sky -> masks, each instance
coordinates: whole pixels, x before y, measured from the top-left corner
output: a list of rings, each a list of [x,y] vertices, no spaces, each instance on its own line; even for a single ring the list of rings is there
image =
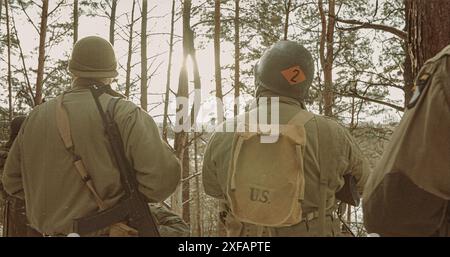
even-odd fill
[[[171,1],[164,0],[149,1],[149,11],[150,9],[148,28],[150,35],[148,43],[148,57],[158,55],[154,63],[150,68],[149,73],[153,72],[154,68],[159,65],[159,69],[149,81],[149,113],[159,122],[162,118],[163,108],[162,101],[166,83],[167,63],[169,47],[169,43]],[[205,122],[215,113],[215,105],[214,92],[215,87],[214,76],[214,47],[212,39],[196,52],[197,56],[202,84],[202,101],[204,109]],[[83,14],[79,19],[79,38],[92,35],[96,35],[109,39],[109,21],[102,17],[89,17]],[[29,53],[38,46],[38,34],[31,24],[19,9],[16,13],[16,21],[20,40],[25,53]],[[176,92],[178,81],[178,75],[181,67],[182,51],[180,38],[176,37],[176,43],[174,50],[171,83],[171,89]],[[118,25],[115,47],[117,57],[120,64],[125,67],[128,49],[128,43],[121,39],[121,29]],[[127,25],[128,21],[125,12],[131,13],[132,1],[120,0],[117,9],[118,22],[122,26]],[[72,47],[72,42],[69,40],[49,50],[48,54],[55,58],[66,58]],[[234,46],[230,43],[223,42],[222,46],[221,61],[222,66],[231,65],[234,61]],[[39,24],[39,11],[37,7],[28,11],[34,23]],[[56,19],[71,19],[71,8],[65,8]],[[232,93],[225,100],[229,107],[226,116],[232,116]],[[175,26],[175,35],[182,35],[182,24],[180,19]],[[133,57],[133,63],[140,62],[140,54],[138,44]],[[29,58],[26,65],[33,68],[37,67],[37,58]],[[392,91],[390,99],[402,99],[402,92]],[[170,113],[175,113],[174,97],[171,93]],[[371,120],[384,122],[386,113],[378,117],[370,117]],[[120,69],[119,83],[124,84],[125,71]],[[230,81],[224,80],[224,92],[228,91],[231,86]],[[140,74],[140,65],[136,65],[133,70],[133,74]],[[223,78],[228,78],[232,75],[225,70],[221,73]],[[52,0],[48,9],[52,10],[56,6],[56,1]],[[140,32],[140,21],[135,24],[135,31]],[[136,16],[139,18],[140,6],[136,5]],[[380,54],[380,49],[376,49],[374,59]],[[388,117],[399,115],[394,112],[387,115]],[[252,96],[245,96],[244,101],[249,100]],[[138,103],[137,94],[132,100]],[[180,1],[176,1],[179,8]],[[194,5],[199,1],[194,0]],[[135,42],[140,41],[137,37]],[[196,22],[194,17],[192,23]]]

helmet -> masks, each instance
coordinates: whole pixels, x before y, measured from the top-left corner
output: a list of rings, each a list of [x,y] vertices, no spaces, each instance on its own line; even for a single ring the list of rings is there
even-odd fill
[[[115,53],[112,45],[105,39],[95,36],[89,36],[78,41],[74,46],[68,68],[70,73],[76,77],[85,78],[113,78],[118,75],[117,68],[117,63]]]
[[[301,45],[295,42],[283,40],[276,43],[266,51],[255,66],[254,73],[257,92],[257,96],[265,89],[280,95],[297,99],[302,102],[308,95],[308,91],[313,79],[314,73],[314,61],[310,52]]]

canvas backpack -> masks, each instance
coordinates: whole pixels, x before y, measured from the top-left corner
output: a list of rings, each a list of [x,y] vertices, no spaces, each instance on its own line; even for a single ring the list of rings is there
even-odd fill
[[[263,143],[262,138],[267,135],[254,123],[253,128],[259,128],[254,132],[250,131],[251,125],[247,120],[237,125],[244,128],[235,133],[232,146],[232,154],[228,173],[227,196],[231,211],[239,221],[267,227],[279,227],[288,226],[299,223],[302,218],[301,202],[304,197],[305,183],[303,159],[304,148],[306,141],[306,133],[303,125],[312,118],[313,114],[302,110],[286,124],[277,125],[279,133],[277,142]]]

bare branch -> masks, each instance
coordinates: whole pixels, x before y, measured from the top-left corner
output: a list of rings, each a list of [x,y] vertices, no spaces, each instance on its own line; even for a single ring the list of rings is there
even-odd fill
[[[376,24],[367,22],[363,22],[356,20],[346,20],[338,18],[336,18],[336,21],[347,24],[354,25],[358,25],[354,27],[344,28],[339,28],[339,29],[348,31],[362,29],[374,29],[384,31],[393,34],[398,37],[404,40],[406,40],[407,36],[406,32],[390,26],[381,24]]]
[[[334,93],[341,96],[348,97],[353,97],[361,99],[367,101],[383,105],[390,107],[398,111],[404,112],[404,107],[400,106],[394,104],[379,100],[370,98],[365,96],[360,95],[356,93],[350,94],[346,94],[338,92],[335,91]]]

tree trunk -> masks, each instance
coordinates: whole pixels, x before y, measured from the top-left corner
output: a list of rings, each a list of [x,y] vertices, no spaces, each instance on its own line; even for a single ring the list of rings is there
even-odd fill
[[[190,121],[194,129],[196,124],[197,118],[199,112],[199,108],[201,104],[201,81],[198,63],[196,55],[196,51],[194,41],[194,34],[190,26],[188,32],[189,33],[188,40],[188,44],[189,54],[191,58],[192,62],[192,67],[194,87],[194,103],[191,109],[190,115],[191,119]],[[185,203],[183,206],[183,217],[186,222],[190,224],[190,181],[186,178],[190,178],[189,161],[189,145],[186,144],[185,149],[186,158],[182,160],[186,163],[187,167],[184,169],[183,178],[187,180],[183,184],[183,203]],[[186,143],[188,140],[186,138]]]
[[[409,56],[408,51],[407,41],[403,43],[403,48],[405,55],[405,60],[403,64],[403,68],[404,72],[403,73],[404,85],[403,89],[404,93],[404,106],[406,107],[408,104],[413,94],[412,89],[413,89],[414,79],[412,72],[412,67],[410,54]]]
[[[2,12],[3,8],[2,10],[3,6],[3,0],[0,0],[0,26],[1,24]],[[1,29],[0,30],[1,33]],[[0,27],[1,28],[1,25]]]
[[[285,18],[284,33],[284,40],[287,40],[288,38],[289,19],[289,17],[291,10],[291,0],[287,0],[287,4],[286,1],[286,0],[285,1],[285,6],[286,14]]]
[[[174,37],[175,12],[175,0],[172,1],[171,22],[170,37],[169,54],[169,58],[167,72],[167,77],[165,95],[164,107],[163,126],[163,137],[164,141],[169,142],[167,141],[168,131],[168,113],[169,99],[170,93],[171,75],[172,59],[173,55]]]
[[[234,96],[235,100],[234,105],[234,116],[237,116],[239,113],[239,107],[240,87],[240,35],[240,18],[239,1],[241,0],[235,0],[235,9],[234,26],[235,34],[234,38],[235,54],[234,59],[235,63],[234,78]]]
[[[11,33],[10,29],[9,8],[9,0],[5,0],[5,10],[7,41],[7,63],[8,69],[7,67],[8,95],[8,105],[9,103],[8,116],[10,123],[13,117],[12,95],[12,89],[11,58]]]
[[[42,0],[42,11],[41,16],[40,33],[39,50],[38,65],[37,72],[36,89],[34,105],[39,105],[42,101],[42,92],[44,72],[45,58],[45,49],[46,37],[47,27],[48,9],[48,5],[49,1],[47,0]]]
[[[322,30],[321,28],[320,51],[320,60],[324,75],[324,89],[322,93],[323,97],[324,105],[324,114],[330,117],[333,115],[332,108],[334,103],[333,86],[333,70],[334,54],[333,50],[334,42],[335,14],[335,0],[329,0],[328,16],[326,15],[323,7],[323,1],[319,0],[319,13],[320,11]]]
[[[192,33],[190,28],[191,0],[184,0],[183,5],[183,56],[182,67],[180,71],[177,94],[177,109],[176,126],[183,126],[182,124],[189,121],[185,120],[189,111],[189,106],[183,105],[189,103],[180,103],[181,98],[188,99],[189,83],[188,73],[186,65],[190,49],[190,38]],[[187,152],[189,151],[188,144],[188,137],[186,131],[180,131],[175,134],[175,139],[174,146],[177,157],[179,158],[182,164],[181,166],[182,170],[182,178],[187,178],[189,175],[189,161]],[[172,198],[172,209],[184,218],[188,218],[184,211],[187,210],[183,208],[183,192],[185,187],[185,183],[182,183],[177,189]]]
[[[415,78],[423,65],[427,60],[435,55],[445,47],[450,44],[450,1],[434,0],[406,0],[407,17],[406,21],[408,34],[408,48],[411,61],[411,69],[412,77]]]
[[[190,173],[190,164],[189,147],[188,143],[189,139],[189,135],[187,134],[186,134],[184,146],[185,144],[185,147],[183,153],[182,163],[183,167],[182,172],[183,170],[182,177],[183,180],[182,185],[182,217],[185,222],[189,224],[190,224],[190,190],[190,183],[189,179]]]
[[[11,14],[12,28],[13,32],[16,37],[17,47],[18,45],[21,60],[23,73],[26,84],[27,89],[26,90],[29,95],[28,94],[27,102],[30,107],[34,107],[34,102],[35,96],[32,87],[31,82],[28,75],[28,69],[26,64],[24,55],[20,40],[19,39],[15,21],[13,12]]]
[[[193,74],[194,90],[195,88],[194,95],[194,103],[195,103],[191,109],[191,123],[194,127],[196,124],[196,122],[199,111],[199,108],[201,104],[201,80],[198,63],[196,55],[196,51],[194,41],[194,34],[192,30],[190,30],[189,43],[189,54],[191,58],[192,62],[192,70]]]
[[[73,35],[73,44],[75,44],[78,40],[78,27],[79,21],[78,23],[79,17],[79,13],[78,0],[74,0],[73,18],[73,30],[74,28]]]
[[[196,233],[196,236],[201,237],[202,237],[203,233],[202,232],[202,213],[201,198],[200,187],[201,189],[200,182],[200,176],[197,175],[195,179],[196,187],[196,225],[195,229]],[[199,174],[198,155],[198,145],[197,138],[198,134],[194,132],[194,160],[195,174]]]
[[[129,98],[131,85],[131,63],[133,51],[133,29],[135,21],[134,20],[135,8],[136,0],[133,0],[132,7],[131,19],[129,32],[128,49],[127,63],[126,70],[126,82],[125,95],[127,99]]]
[[[111,12],[110,19],[110,25],[109,36],[109,40],[112,45],[114,45],[115,37],[115,32],[116,14],[117,4],[117,0],[112,0]]]
[[[194,87],[194,104],[191,109],[190,116],[190,122],[193,127],[195,127],[200,105],[201,105],[201,81],[198,63],[196,55],[196,51],[194,41],[194,33],[190,26],[190,17],[189,19],[189,27],[186,28],[187,35],[186,40],[186,46],[188,50],[188,54],[191,58],[192,62],[192,68]],[[184,169],[183,178],[187,180],[183,184],[183,203],[185,203],[183,206],[183,217],[186,222],[190,224],[190,182],[188,178],[190,177],[189,163],[189,145],[187,145],[188,139],[186,139],[185,153],[186,155],[184,160],[183,158],[183,162],[186,162],[186,168]]]
[[[216,108],[217,114],[217,120],[218,124],[222,122],[224,118],[223,96],[222,89],[221,63],[220,56],[221,52],[220,47],[221,25],[220,23],[221,13],[220,4],[221,4],[220,0],[215,0],[214,24],[214,43],[215,65],[215,74],[216,96],[217,104]]]
[[[143,0],[142,3],[142,12],[141,35],[141,96],[140,100],[141,104],[141,108],[146,111],[147,111],[148,102],[147,101],[147,86],[148,88],[147,81],[148,83],[147,66],[147,15],[148,9],[147,0]]]
[[[188,99],[188,75],[186,67],[187,49],[183,47],[184,51],[184,55],[183,62],[180,72],[178,84],[177,98],[176,122],[175,126],[182,126],[185,121],[187,106],[178,102],[181,97]],[[189,163],[186,161],[184,152],[188,150],[187,147],[187,143],[188,139],[185,131],[181,131],[176,133],[175,134],[174,147],[176,154],[178,158],[181,162],[181,170],[182,178],[186,177],[185,173],[189,173]],[[183,183],[181,183],[173,194],[171,207],[174,212],[180,215],[183,215],[183,200],[182,193]],[[185,18],[183,18],[183,23],[185,23]],[[185,45],[184,41],[182,45]],[[185,6],[186,9],[186,3]]]

